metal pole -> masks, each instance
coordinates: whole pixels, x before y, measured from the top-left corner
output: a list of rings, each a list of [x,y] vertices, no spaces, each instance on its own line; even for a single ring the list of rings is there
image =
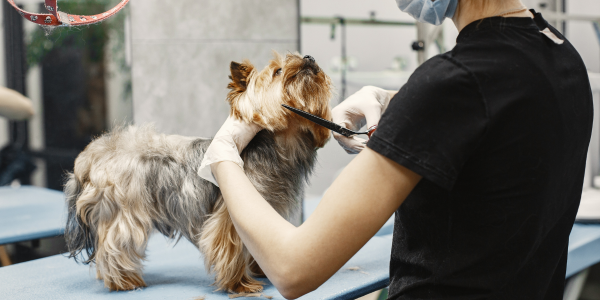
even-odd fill
[[[566,14],[566,0],[562,0],[561,3],[561,8],[560,12],[563,14]],[[567,25],[566,21],[563,20],[562,25],[562,34],[566,37],[567,37],[566,30]]]
[[[347,69],[348,61],[347,56],[346,23],[344,18],[340,16],[339,20],[341,27],[341,59],[342,63],[341,74],[341,82],[342,86],[340,102],[344,101],[346,97],[347,83]]]
[[[416,22],[407,22],[387,20],[363,19],[343,18],[346,25],[363,25],[386,26],[414,26]],[[301,22],[309,24],[336,24],[340,22],[340,17],[314,17],[306,16],[301,18]]]
[[[296,0],[297,6],[297,15],[298,19],[297,30],[297,48],[298,52],[302,53],[301,40],[301,16],[301,5],[300,0]]]
[[[25,76],[26,72],[25,61],[25,56],[23,20],[21,16],[9,5],[7,1],[3,1],[3,11],[5,35],[5,50],[6,72],[6,86],[26,96]],[[10,139],[11,143],[16,144],[19,148],[23,147],[27,147],[27,121],[12,121],[10,124]]]
[[[417,43],[422,43],[422,48],[421,46],[417,52],[417,60],[419,65],[423,64],[424,63],[426,59],[426,55],[428,46],[426,42],[428,35],[428,28],[427,24],[419,22],[418,21],[416,25],[417,33]]]
[[[24,36],[23,19],[7,1],[3,1],[3,11],[5,42],[6,82],[6,86],[26,96],[26,82],[25,84],[26,66]],[[27,121],[10,121],[10,142],[13,147],[20,151],[28,151],[28,125]],[[23,176],[19,178],[21,184],[30,184],[31,180],[28,176]]]

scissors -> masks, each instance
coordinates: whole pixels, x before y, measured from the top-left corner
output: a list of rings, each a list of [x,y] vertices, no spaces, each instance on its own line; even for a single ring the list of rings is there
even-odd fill
[[[354,131],[341,126],[337,124],[314,115],[299,109],[289,106],[283,103],[282,106],[289,110],[310,121],[333,131],[342,135],[346,137],[351,137],[355,135],[359,135],[364,134],[370,138],[377,128],[377,125],[372,125],[374,126],[369,127],[367,131],[363,132]]]
[[[7,0],[18,12],[23,17],[29,21],[39,25],[60,27],[65,26],[78,26],[94,24],[105,20],[116,14],[118,12],[125,7],[129,0],[123,0],[110,10],[100,14],[87,16],[68,14],[58,10],[57,0],[45,0],[44,5],[49,14],[32,13],[23,10],[15,4],[14,0]]]

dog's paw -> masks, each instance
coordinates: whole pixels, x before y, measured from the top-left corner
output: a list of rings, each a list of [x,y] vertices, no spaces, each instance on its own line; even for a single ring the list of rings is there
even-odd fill
[[[125,291],[134,290],[139,288],[148,287],[140,276],[134,275],[132,276],[124,276],[120,282],[115,282],[111,281],[109,282],[105,281],[105,285],[112,291]]]
[[[247,294],[250,293],[256,293],[261,292],[263,291],[263,287],[262,282],[250,278],[242,281],[235,287],[230,291],[232,292],[241,294],[245,293]]]

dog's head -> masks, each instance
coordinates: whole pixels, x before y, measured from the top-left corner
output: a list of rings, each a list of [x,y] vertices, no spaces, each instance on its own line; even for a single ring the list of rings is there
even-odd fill
[[[307,131],[312,133],[315,143],[315,147],[323,147],[330,136],[329,130],[313,123],[293,113],[281,106],[282,103],[308,112],[325,119],[330,119],[331,113],[329,102],[332,95],[331,90],[331,82],[328,76],[324,73],[311,56],[302,56],[298,54],[288,54],[284,57],[274,51],[274,57],[263,70],[256,70],[252,64],[246,60],[241,63],[231,62],[231,81],[227,87],[231,90],[228,95],[232,115],[246,122],[253,123],[276,133],[285,131],[289,134],[293,134],[298,131]]]

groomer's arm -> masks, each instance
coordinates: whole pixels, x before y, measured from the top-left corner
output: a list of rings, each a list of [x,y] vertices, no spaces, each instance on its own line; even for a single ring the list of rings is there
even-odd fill
[[[0,87],[0,116],[15,120],[20,120],[27,119],[33,116],[34,112],[32,104],[30,100],[16,91],[4,87]]]
[[[344,265],[382,226],[400,205],[420,180],[420,176],[366,147],[344,170],[327,191],[317,208],[305,223],[297,228],[281,217],[259,194],[238,165],[228,161],[213,164],[212,169],[219,184],[233,222],[242,239],[267,276],[285,298],[296,298],[314,290],[322,284]]]
[[[390,96],[390,100],[391,99],[399,92],[396,90],[386,90]]]

